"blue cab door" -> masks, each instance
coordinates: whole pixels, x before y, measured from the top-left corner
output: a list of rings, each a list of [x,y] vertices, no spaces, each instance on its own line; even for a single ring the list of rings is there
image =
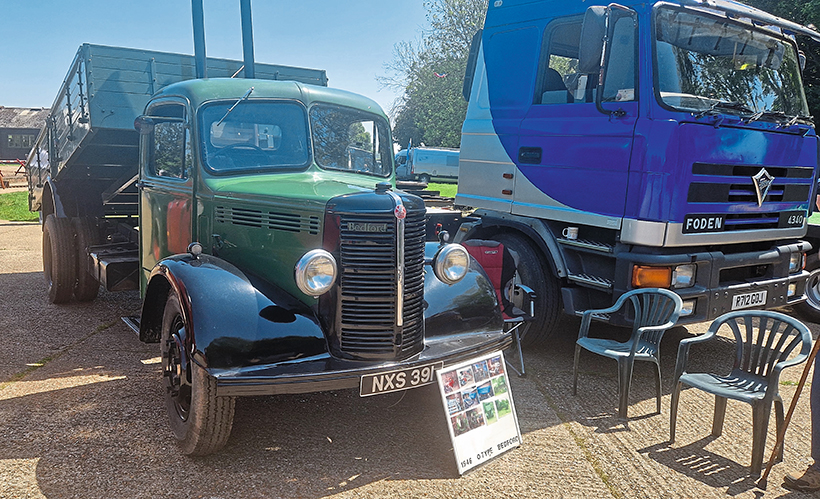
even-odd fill
[[[616,25],[606,79],[601,90],[597,74],[581,74],[577,72],[582,16],[551,21],[545,31],[532,105],[520,123],[518,151],[515,160],[519,171],[515,181],[512,212],[517,214],[599,227],[619,228],[624,214],[634,131],[638,113],[638,79],[636,73],[636,30],[631,17],[620,18]],[[598,91],[603,91],[602,106],[605,110],[619,112],[605,115],[596,107],[595,98]]]

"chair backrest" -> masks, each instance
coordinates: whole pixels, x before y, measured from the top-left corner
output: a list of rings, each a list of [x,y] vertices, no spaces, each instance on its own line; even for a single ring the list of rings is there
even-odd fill
[[[801,351],[793,358],[791,363],[800,363],[807,357],[812,345],[812,338],[809,329],[800,321],[787,315],[772,311],[754,310],[731,312],[718,317],[709,328],[710,332],[717,332],[720,327],[725,324],[732,330],[736,343],[736,357],[733,370],[739,370],[762,377],[768,377],[776,365],[787,360],[795,349],[800,345]]]
[[[633,337],[640,328],[664,325],[670,323],[674,324],[680,317],[682,306],[682,300],[677,294],[670,290],[658,288],[648,288],[629,291],[620,297],[619,301],[629,299],[632,305],[635,314],[633,326]],[[664,331],[647,331],[642,336],[643,340],[653,343],[659,343]]]

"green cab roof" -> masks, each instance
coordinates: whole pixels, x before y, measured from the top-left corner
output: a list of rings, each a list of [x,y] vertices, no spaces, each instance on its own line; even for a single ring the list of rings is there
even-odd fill
[[[388,119],[379,105],[371,99],[352,92],[291,81],[284,81],[236,78],[205,78],[185,81],[169,85],[155,94],[154,98],[169,96],[180,96],[189,100],[195,109],[204,103],[212,100],[237,99],[242,98],[251,86],[255,89],[248,99],[288,99],[297,100],[308,106],[315,102],[331,103],[371,112]]]

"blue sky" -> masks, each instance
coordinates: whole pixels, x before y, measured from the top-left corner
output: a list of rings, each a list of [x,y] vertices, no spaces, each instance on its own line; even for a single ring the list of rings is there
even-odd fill
[[[78,48],[83,43],[110,45],[193,54],[191,0],[0,0],[4,20],[9,24],[4,36],[4,50],[0,51],[0,105],[15,107],[50,107]],[[326,70],[330,86],[363,94],[377,101],[387,112],[397,95],[391,89],[381,89],[374,77],[387,74],[383,66],[392,59],[393,47],[397,42],[418,39],[427,22],[421,0],[300,0],[294,1],[252,0],[255,59],[259,62],[300,66]],[[204,0],[205,35],[208,57],[242,59],[239,0]]]

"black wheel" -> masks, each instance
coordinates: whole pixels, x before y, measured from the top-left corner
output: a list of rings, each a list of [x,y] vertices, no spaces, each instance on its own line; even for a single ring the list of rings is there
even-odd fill
[[[528,239],[517,234],[509,233],[503,233],[493,238],[518,255],[518,265],[515,279],[520,283],[531,288],[536,293],[535,306],[535,320],[525,325],[520,333],[522,344],[526,346],[533,346],[546,340],[553,332],[560,313],[560,288],[557,279],[550,274],[548,264],[542,260],[539,253]]]
[[[810,274],[807,280],[805,289],[806,301],[798,304],[794,305],[794,309],[802,319],[812,322],[820,323],[820,260],[817,253],[813,253],[807,257],[806,269]]]
[[[430,180],[431,180],[429,175],[425,174],[423,174],[418,177],[419,181],[420,182],[424,184],[429,184]]]
[[[73,230],[69,219],[48,215],[45,220],[43,231],[43,262],[44,274],[48,290],[48,299],[50,303],[59,304],[69,302],[72,298],[76,277],[76,252],[73,239]]]
[[[73,293],[76,300],[82,302],[86,302],[94,300],[97,296],[99,291],[100,283],[92,274],[92,266],[89,254],[88,248],[100,242],[99,231],[96,225],[92,220],[85,218],[74,218],[72,222],[74,233],[77,258],[77,278]]]
[[[163,383],[166,390],[165,399],[166,410],[169,417],[171,428],[184,454],[198,456],[210,454],[224,447],[229,437],[234,416],[235,399],[231,397],[216,397],[216,380],[208,374],[206,370],[190,360],[184,346],[184,339],[186,326],[177,296],[172,292],[166,301],[162,324],[161,351]]]

